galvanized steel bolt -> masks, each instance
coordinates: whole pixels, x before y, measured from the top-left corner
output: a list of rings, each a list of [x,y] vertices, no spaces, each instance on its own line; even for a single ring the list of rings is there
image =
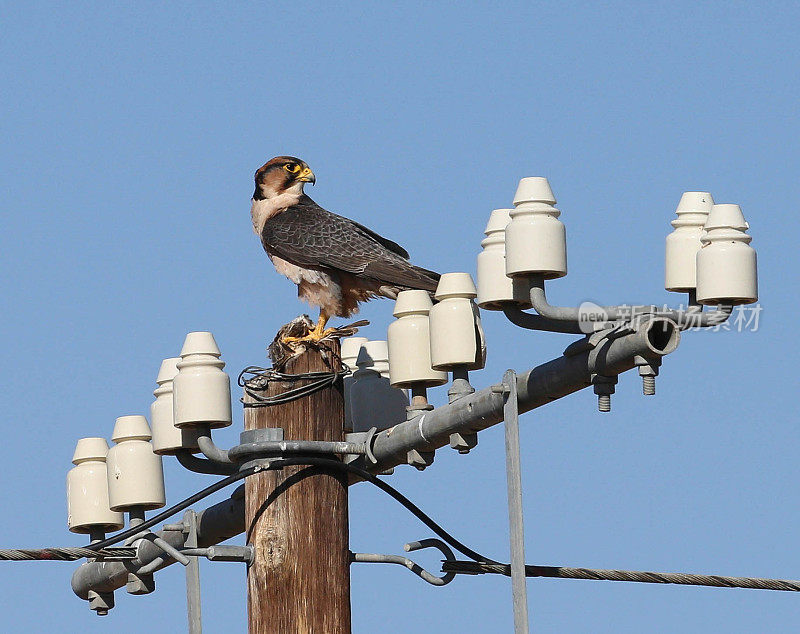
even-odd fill
[[[615,386],[618,380],[616,376],[593,375],[592,382],[594,386],[594,392],[598,397],[598,410],[601,412],[611,412],[611,396],[615,391]]]
[[[638,367],[638,371],[642,379],[643,394],[647,396],[655,395],[655,379],[659,372],[660,360],[646,359],[638,356],[635,360]]]

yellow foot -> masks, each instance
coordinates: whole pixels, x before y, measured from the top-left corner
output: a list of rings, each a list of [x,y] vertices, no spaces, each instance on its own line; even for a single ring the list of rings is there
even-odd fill
[[[308,343],[317,343],[335,333],[339,330],[335,328],[327,328],[323,329],[315,328],[306,335],[302,337],[287,336],[281,338],[281,343],[285,344]]]

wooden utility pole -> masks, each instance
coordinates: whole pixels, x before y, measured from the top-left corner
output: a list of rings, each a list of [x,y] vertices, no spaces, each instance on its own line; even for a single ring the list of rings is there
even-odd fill
[[[349,634],[351,628],[348,523],[348,488],[347,475],[300,466],[259,473],[245,480],[247,542],[255,547],[255,559],[248,572],[248,610],[250,634]],[[293,401],[269,407],[245,409],[244,425],[246,430],[281,426],[286,440],[343,440],[344,407],[341,383]],[[319,351],[310,350],[288,362],[283,372],[290,374],[330,370]],[[271,382],[266,395],[276,395],[303,384],[299,381],[294,383]],[[329,344],[338,359],[339,343],[335,341]]]

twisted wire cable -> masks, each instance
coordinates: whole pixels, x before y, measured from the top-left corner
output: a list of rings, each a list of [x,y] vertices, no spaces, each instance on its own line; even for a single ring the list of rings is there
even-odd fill
[[[525,565],[525,577],[541,577],[650,583],[770,590],[800,592],[800,581],[792,580],[771,579],[685,573],[670,573],[579,568]],[[442,571],[458,574],[502,574],[510,577],[510,565],[470,561],[443,561]]]
[[[265,465],[254,465],[221,480],[160,513],[143,523],[85,547],[26,549],[0,549],[0,560],[15,561],[30,560],[53,561],[72,561],[83,558],[132,559],[137,549],[129,547],[109,547],[158,523],[228,485],[265,469],[279,469],[289,466],[314,466],[352,473],[375,485],[399,502],[444,541],[455,549],[476,561],[446,560],[442,562],[442,572],[458,574],[499,574],[510,576],[510,565],[494,561],[464,545],[395,488],[364,469],[335,459],[312,457],[298,457],[285,459],[276,459]],[[686,573],[670,573],[526,565],[525,577],[541,577],[634,582],[800,592],[800,581]]]
[[[131,547],[108,548],[126,539],[137,535],[216,492],[261,470],[261,466],[251,466],[220,480],[141,523],[106,538],[83,547],[73,547],[63,548],[57,547],[34,549],[0,549],[0,561],[72,561],[86,557],[108,559],[132,559],[136,553],[136,549]]]
[[[136,549],[132,547],[125,547],[94,549],[78,547],[50,547],[35,549],[0,549],[0,560],[5,561],[73,561],[83,558],[96,558],[106,560],[122,560],[135,558]]]

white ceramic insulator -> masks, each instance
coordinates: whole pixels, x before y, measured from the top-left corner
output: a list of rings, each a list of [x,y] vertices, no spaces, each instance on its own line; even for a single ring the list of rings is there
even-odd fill
[[[174,455],[178,450],[189,449],[195,453],[199,451],[197,440],[198,432],[190,428],[177,428],[174,424],[173,397],[173,381],[178,372],[177,363],[181,358],[168,358],[163,360],[156,381],[158,387],[153,393],[156,399],[151,405],[151,420],[154,452],[160,455]]]
[[[381,374],[389,369],[387,341],[368,341],[361,348],[357,362],[357,369],[350,392],[353,432],[364,432],[375,426],[380,431],[393,426],[406,419],[406,408],[409,404],[407,393],[403,390],[391,386],[389,379]]]
[[[389,379],[389,358],[388,345],[387,341],[380,340],[368,341],[362,344],[357,357],[356,364],[358,368],[365,368],[376,371],[385,378]]]
[[[755,250],[749,245],[752,237],[745,232],[749,227],[738,205],[732,204],[719,204],[713,206],[707,220],[701,241],[703,246],[697,254],[697,301],[702,304],[712,305],[723,304],[748,304],[758,300],[757,276],[757,259]]]
[[[106,457],[108,452],[108,444],[104,438],[83,438],[78,441],[72,461],[76,466],[68,472],[67,483],[68,529],[75,533],[88,533],[95,529],[100,529],[104,532],[116,531],[124,527],[124,517],[122,513],[110,510],[109,502]]]
[[[410,388],[414,386],[431,387],[445,384],[448,379],[447,373],[432,369],[431,362],[429,320],[429,313],[433,305],[428,292],[423,290],[409,290],[398,293],[393,314],[397,319],[389,325],[387,334],[390,382],[394,387]]]
[[[530,287],[525,277],[510,278],[506,274],[505,230],[510,221],[510,209],[496,209],[491,214],[484,233],[487,237],[480,242],[483,250],[477,257],[477,303],[481,308],[489,310],[502,310],[503,304],[513,304],[525,308],[531,307],[530,298]]]
[[[355,371],[357,358],[363,344],[367,343],[368,339],[365,337],[349,337],[341,340],[341,347],[340,356],[343,362],[353,371]]]
[[[125,511],[135,507],[150,509],[162,508],[165,504],[165,491],[161,456],[154,453],[150,441],[151,433],[145,416],[124,416],[117,419],[112,439],[117,444],[108,451],[107,462],[108,490],[111,510]]]
[[[696,288],[696,256],[701,247],[701,237],[705,223],[714,203],[713,198],[709,192],[684,192],[676,209],[677,218],[671,221],[674,230],[666,237],[665,260],[665,290],[676,292],[688,292]]]
[[[230,379],[222,369],[225,365],[220,358],[221,354],[212,334],[208,332],[193,332],[188,334],[181,351],[181,359],[177,364],[179,372],[173,381],[174,424],[178,427],[190,427],[198,425],[206,425],[213,429],[230,426],[232,422]]]
[[[567,274],[566,236],[564,224],[558,219],[561,212],[555,207],[556,201],[547,179],[542,177],[528,177],[520,180],[513,202],[515,209],[510,211],[511,221],[505,229],[506,271],[507,276],[522,276],[530,274],[542,275],[546,279],[558,278]]]
[[[357,369],[356,362],[362,345],[369,340],[365,337],[349,337],[341,340],[340,356],[343,363],[347,365],[351,370],[351,374],[344,377],[343,382],[344,412],[345,419],[344,424],[345,431],[352,431],[352,419],[350,391],[354,380],[354,373]]]
[[[435,298],[440,301],[432,307],[429,314],[431,362],[433,369],[446,371],[457,367],[472,370],[484,368],[486,357],[486,345],[478,308],[473,301],[477,294],[475,286],[468,273],[448,273],[442,275],[436,291]]]

